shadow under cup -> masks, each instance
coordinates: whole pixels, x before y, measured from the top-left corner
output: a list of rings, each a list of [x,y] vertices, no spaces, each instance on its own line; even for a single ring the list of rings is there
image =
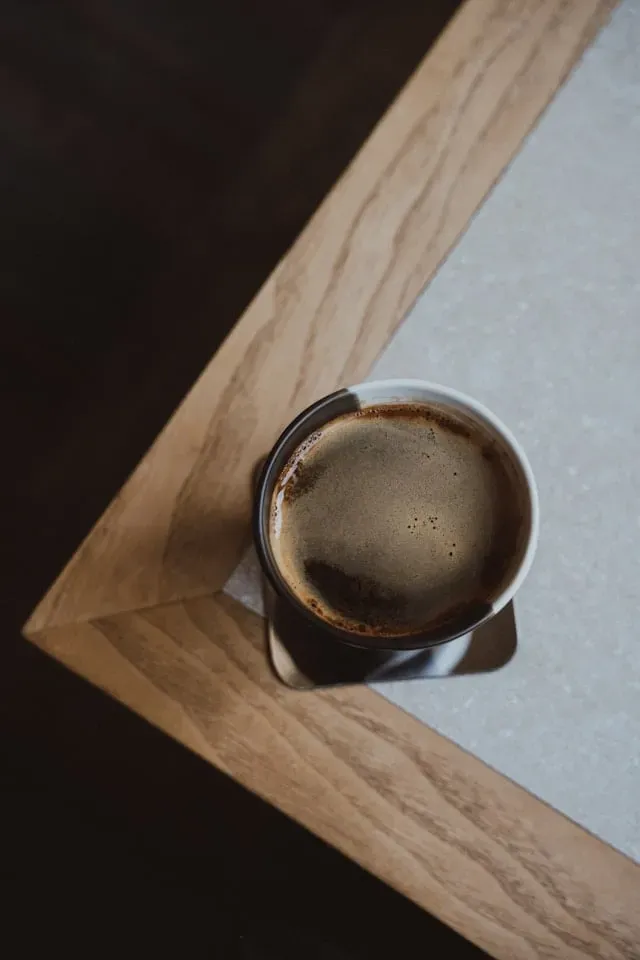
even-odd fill
[[[500,612],[513,597],[530,569],[538,539],[539,513],[537,492],[532,472],[524,452],[510,432],[491,412],[472,399],[452,389],[416,380],[388,380],[361,384],[338,391],[316,402],[304,411],[284,430],[266,459],[257,486],[254,510],[254,539],[261,566],[276,594],[316,627],[321,627],[336,639],[351,646],[368,649],[399,650],[423,649],[444,643],[471,631]],[[484,436],[508,469],[518,510],[509,544],[505,578],[494,595],[475,597],[423,631],[391,635],[359,632],[331,623],[304,603],[287,580],[277,561],[271,542],[271,520],[272,500],[282,473],[294,453],[307,438],[337,418],[370,408],[395,404],[427,406],[470,424],[476,434]]]

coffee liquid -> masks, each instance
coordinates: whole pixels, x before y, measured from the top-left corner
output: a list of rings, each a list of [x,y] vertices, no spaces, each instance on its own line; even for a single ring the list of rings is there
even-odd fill
[[[271,504],[270,529],[272,549],[281,573],[298,599],[328,623],[353,633],[393,637],[434,631],[483,616],[502,589],[521,554],[519,547],[524,517],[517,493],[520,488],[514,464],[495,438],[448,409],[418,404],[389,404],[344,415],[328,423],[299,446],[280,475]]]

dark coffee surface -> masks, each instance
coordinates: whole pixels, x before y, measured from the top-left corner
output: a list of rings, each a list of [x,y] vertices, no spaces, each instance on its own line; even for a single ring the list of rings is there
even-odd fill
[[[426,632],[484,615],[519,560],[519,534],[523,519],[514,465],[487,432],[447,410],[419,404],[394,404],[367,409],[338,418],[303,442],[283,470],[272,501],[271,538],[277,564],[297,598],[331,624],[359,634],[397,636]]]

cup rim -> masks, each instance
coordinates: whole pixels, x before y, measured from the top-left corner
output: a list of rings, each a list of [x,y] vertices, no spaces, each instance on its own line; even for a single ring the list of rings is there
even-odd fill
[[[495,616],[512,600],[526,578],[532,566],[539,538],[540,519],[539,496],[533,472],[523,447],[502,420],[480,401],[452,387],[416,378],[391,378],[358,383],[335,391],[318,399],[301,411],[282,431],[263,463],[256,488],[253,516],[253,537],[260,564],[273,588],[309,621],[350,646],[369,649],[391,650],[427,649],[447,642],[475,629]],[[364,394],[387,393],[398,390],[397,398],[371,401],[371,406],[390,404],[394,402],[425,402],[402,394],[408,391],[429,393],[446,404],[448,400],[487,424],[502,439],[519,466],[526,483],[530,513],[529,527],[526,545],[516,571],[500,593],[492,600],[490,610],[466,629],[425,642],[424,635],[416,634],[370,636],[348,631],[330,624],[302,603],[283,577],[272,553],[269,541],[269,524],[271,496],[267,497],[268,480],[284,449],[306,420],[326,406],[331,407],[338,398],[350,395],[357,399]],[[329,423],[334,417],[329,415],[323,423]],[[301,435],[296,446],[305,439]]]

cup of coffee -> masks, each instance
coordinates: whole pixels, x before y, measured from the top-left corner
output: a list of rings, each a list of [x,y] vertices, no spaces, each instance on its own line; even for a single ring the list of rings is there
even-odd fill
[[[534,476],[521,446],[496,416],[474,400],[454,390],[417,380],[389,380],[360,384],[331,394],[306,409],[285,429],[266,459],[257,488],[254,513],[254,538],[262,568],[278,597],[291,604],[300,614],[342,642],[356,647],[392,650],[428,648],[467,633],[497,614],[513,597],[530,569],[538,540],[539,508]]]

